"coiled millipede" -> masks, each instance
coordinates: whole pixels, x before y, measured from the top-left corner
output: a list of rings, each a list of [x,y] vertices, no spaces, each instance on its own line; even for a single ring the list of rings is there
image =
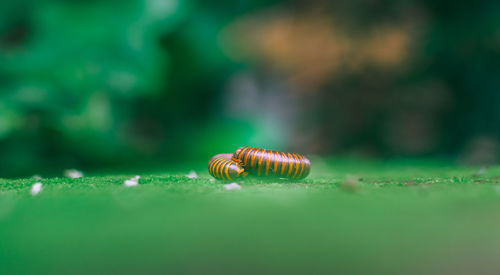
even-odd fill
[[[245,169],[247,171],[258,176],[287,178],[290,179],[303,179],[310,173],[310,161],[305,157],[299,154],[280,152],[245,146],[237,149],[234,153],[232,159],[240,162]]]
[[[307,177],[310,172],[311,165],[309,159],[300,154],[280,152],[252,147],[245,146],[239,148],[232,154],[220,154],[213,157],[209,162],[209,171],[211,175],[218,179],[225,180],[232,180],[233,178],[244,177],[247,173],[259,177],[296,179],[298,180]]]
[[[209,173],[214,177],[219,180],[227,180],[231,181],[237,178],[244,177],[248,174],[238,162],[231,160],[231,154],[218,154],[210,159],[208,166]]]

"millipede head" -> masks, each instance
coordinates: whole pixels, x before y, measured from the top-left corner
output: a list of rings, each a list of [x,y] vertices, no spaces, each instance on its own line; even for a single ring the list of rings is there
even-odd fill
[[[239,165],[244,167],[244,166],[243,162],[236,158],[233,157],[235,156],[231,157],[231,160],[239,164]]]

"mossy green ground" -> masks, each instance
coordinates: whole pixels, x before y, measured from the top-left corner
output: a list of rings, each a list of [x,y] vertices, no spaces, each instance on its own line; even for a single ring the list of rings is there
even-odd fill
[[[244,180],[241,190],[226,191],[220,182],[212,183],[204,165],[188,165],[180,169],[167,168],[157,173],[142,173],[138,186],[126,188],[122,182],[137,173],[114,175],[88,174],[78,179],[58,178],[42,179],[43,191],[36,196],[30,195],[30,187],[37,179],[0,179],[0,273],[141,273],[148,272],[163,273],[167,271],[195,273],[303,273],[462,273],[495,272],[500,266],[500,185],[500,167],[490,167],[478,173],[479,167],[460,167],[437,162],[413,161],[374,162],[351,160],[312,160],[313,173],[303,182]],[[192,169],[198,172],[200,178],[190,179],[184,176]]]

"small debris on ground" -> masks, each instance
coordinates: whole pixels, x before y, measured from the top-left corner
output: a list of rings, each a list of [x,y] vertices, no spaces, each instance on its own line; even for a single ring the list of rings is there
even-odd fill
[[[348,177],[339,185],[340,189],[346,192],[351,192],[353,193],[357,191],[359,187],[359,183],[357,179],[353,177]]]
[[[197,173],[193,170],[191,170],[186,176],[186,177],[191,179],[198,178],[198,177]]]
[[[71,179],[79,178],[83,177],[83,173],[81,171],[74,169],[68,169],[64,171],[64,176],[66,177],[73,178]]]
[[[31,188],[31,192],[32,196],[34,196],[41,192],[42,190],[42,184],[41,182],[37,182],[33,184]]]
[[[210,178],[209,180],[212,184],[213,183],[216,181],[214,178]]]
[[[124,185],[127,187],[137,186],[138,185],[138,181],[140,178],[140,176],[136,176],[128,180],[126,180],[124,181]]]
[[[227,190],[241,190],[242,187],[238,184],[233,182],[234,183],[226,184],[224,185],[224,189]]]

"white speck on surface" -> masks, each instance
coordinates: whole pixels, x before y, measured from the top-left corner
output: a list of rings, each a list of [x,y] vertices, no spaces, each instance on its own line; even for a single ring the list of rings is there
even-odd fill
[[[41,192],[43,188],[42,187],[42,183],[40,182],[36,182],[36,183],[32,185],[31,190],[31,194],[34,196]]]
[[[197,173],[193,170],[191,170],[186,176],[186,177],[191,179],[198,178],[198,177]]]
[[[209,180],[212,184],[213,183],[216,181],[214,178],[210,178]]]
[[[30,178],[37,180],[41,180],[43,178],[39,175],[34,175]]]
[[[232,182],[234,183],[226,184],[224,185],[224,189],[227,190],[241,190],[242,187],[236,183]]]
[[[74,169],[68,169],[64,171],[64,176],[67,177],[75,179],[75,178],[79,178],[83,177],[83,173],[81,171]]]
[[[124,185],[127,187],[137,186],[138,184],[138,182],[140,178],[140,176],[136,176],[128,180],[126,180],[124,181]]]

